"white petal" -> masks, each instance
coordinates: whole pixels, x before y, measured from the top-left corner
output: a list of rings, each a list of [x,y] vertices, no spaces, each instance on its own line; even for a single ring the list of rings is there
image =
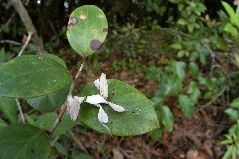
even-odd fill
[[[74,96],[73,99],[74,97],[74,101],[75,100],[79,103],[81,104],[85,98],[85,97]]]
[[[94,82],[95,87],[99,90],[100,88],[100,80],[98,79],[97,78]]]
[[[101,106],[98,113],[98,120],[102,123],[108,123],[108,117],[106,113],[105,112]]]
[[[75,121],[77,118],[79,113],[80,105],[83,101],[84,99],[84,97],[80,97],[76,96],[72,97],[73,96],[68,96],[67,99],[67,111],[73,121]]]
[[[86,102],[90,104],[94,104],[107,103],[107,102],[103,97],[98,94],[97,95],[87,96],[86,101]]]
[[[126,111],[123,107],[113,103],[109,102],[108,103],[114,110],[118,112],[122,112]]]
[[[74,102],[72,101],[74,100],[72,95],[69,95],[67,98],[67,102],[70,103]]]
[[[100,83],[100,88],[99,86],[100,90],[100,95],[104,97],[106,99],[108,96],[108,83],[106,78],[106,74],[102,73],[100,77],[100,81],[99,79]]]

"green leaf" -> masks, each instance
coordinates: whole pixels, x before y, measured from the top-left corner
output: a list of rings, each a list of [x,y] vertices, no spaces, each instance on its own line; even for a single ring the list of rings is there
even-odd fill
[[[233,100],[230,105],[231,107],[239,109],[239,98],[237,98]]]
[[[117,80],[108,80],[109,90],[109,96],[107,100],[123,107],[129,111],[119,113],[112,110],[112,108],[108,105],[102,105],[109,118],[109,122],[105,125],[110,129],[110,132],[99,122],[97,116],[99,108],[89,104],[85,103],[81,105],[80,114],[80,118],[82,122],[91,128],[102,133],[110,134],[120,136],[129,136],[143,134],[152,130],[160,126],[157,117],[153,104],[147,97],[136,89],[128,85],[121,81]],[[98,94],[100,92],[96,88],[93,83],[91,83],[86,85],[82,91],[81,96],[86,96]]]
[[[68,156],[67,150],[66,149],[63,145],[58,142],[57,141],[54,145],[54,146],[57,150],[62,156]]]
[[[50,112],[52,113],[46,113],[42,115],[38,116],[38,117],[34,124],[33,125],[42,129],[46,130],[50,130],[52,126],[52,125],[56,119],[57,118],[57,114],[54,112]],[[54,136],[56,137],[61,135],[65,133],[67,131],[71,129],[76,123],[77,122],[72,121],[69,116],[68,114],[64,114],[62,118],[60,123],[56,129],[53,135]]]
[[[0,63],[2,63],[6,61],[6,53],[4,48],[1,48],[0,51]]]
[[[230,17],[230,19],[231,23],[235,24],[239,29],[239,18],[236,14],[232,7],[226,2],[222,1],[222,4],[225,9]]]
[[[196,103],[198,99],[199,98],[201,93],[199,89],[194,81],[191,81],[187,89],[187,93],[189,93],[191,95],[190,98],[194,103]]]
[[[160,116],[161,114],[162,123],[166,129],[170,132],[173,130],[174,118],[174,117],[170,109],[166,106],[161,106],[160,109]]]
[[[170,45],[170,47],[176,50],[181,50],[183,48],[181,44],[177,43],[173,43],[175,44]]]
[[[160,88],[156,93],[154,98],[162,98],[174,95],[177,95],[182,89],[182,83],[180,79],[176,76],[167,76],[165,79],[165,77],[161,80],[159,86],[160,84]]]
[[[173,70],[175,74],[176,75],[177,75],[180,80],[183,81],[185,77],[185,70],[186,64],[183,62],[173,62],[172,65]]]
[[[220,50],[225,52],[226,51],[228,50],[228,44],[225,38],[218,36],[212,36],[212,38],[210,38],[212,41],[214,46],[215,44],[216,48],[220,49]]]
[[[199,69],[198,65],[193,62],[192,61],[189,65],[189,69],[190,73],[191,76],[196,79],[199,75]]]
[[[236,145],[233,146],[232,155],[232,159],[237,159],[237,149]]]
[[[72,79],[71,75],[58,57],[53,55],[46,55],[48,54],[42,56],[38,55],[25,55],[21,56],[1,65],[0,70],[0,96],[4,96],[22,98],[28,98],[40,96],[48,94],[56,91],[70,85]]]
[[[0,97],[0,112],[1,112],[13,123],[17,123],[18,121],[17,107],[15,98],[5,97]]]
[[[224,26],[224,31],[225,31],[230,34],[232,35],[230,36],[234,36],[232,37],[236,38],[238,37],[238,32],[236,28],[230,23],[227,23],[225,27]]]
[[[212,78],[210,79],[206,77],[199,76],[198,79],[198,80],[200,83],[201,84],[205,86],[211,91],[215,90],[217,87],[217,79],[216,78]]]
[[[163,131],[163,127],[159,127],[161,128],[157,128],[152,131],[151,131],[150,135],[151,139],[155,142],[155,141],[159,140],[162,135]]]
[[[5,126],[4,128],[0,129],[0,154],[1,154],[0,158],[3,159],[41,159],[46,158],[48,154],[50,151],[50,143],[45,133],[41,130],[35,127],[28,125],[11,125],[9,126]]]
[[[230,155],[231,156],[233,148],[233,146],[229,146],[229,147],[224,155],[222,159],[229,159]]]
[[[67,97],[69,91],[69,87],[64,87],[66,88],[63,88],[47,95],[33,98],[27,99],[27,101],[30,105],[33,108],[42,112],[47,112],[54,111],[62,105],[65,101]]]
[[[179,95],[179,105],[181,109],[186,117],[192,117],[195,111],[195,107],[193,102],[188,96],[184,95]]]
[[[237,124],[234,124],[229,128],[228,133],[230,135],[236,134],[236,135],[238,138],[239,140],[239,122],[235,123]],[[237,121],[239,121],[238,119]]]
[[[232,120],[236,120],[239,119],[239,115],[238,111],[232,108],[229,108],[225,110],[225,112]]]
[[[7,124],[1,117],[0,119],[0,129],[6,126],[7,126]]]
[[[104,13],[101,9],[96,6],[92,5],[85,5],[76,9],[71,13],[67,28],[67,37],[70,44],[73,49],[79,54],[83,56],[87,56],[97,51],[100,47],[104,41],[107,35],[108,29],[108,25],[106,17]]]

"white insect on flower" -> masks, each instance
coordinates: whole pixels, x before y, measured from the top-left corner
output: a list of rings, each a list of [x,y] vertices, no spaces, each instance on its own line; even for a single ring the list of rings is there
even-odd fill
[[[122,112],[126,111],[122,106],[115,104],[111,102],[107,101],[108,95],[108,82],[104,73],[102,73],[99,79],[95,80],[94,83],[94,84],[99,91],[100,93],[96,95],[89,96],[87,97],[85,102],[92,104],[98,107],[99,107],[98,118],[99,121],[107,128],[105,124],[108,123],[108,116],[105,111],[104,111],[102,106],[99,104],[108,104],[113,110],[118,112]]]
[[[73,98],[71,95],[67,97],[67,111],[73,121],[75,121],[77,119],[79,112],[80,108],[80,104],[84,101],[84,97],[73,96]]]
[[[97,18],[103,19],[105,17],[101,14],[99,14],[98,13]]]

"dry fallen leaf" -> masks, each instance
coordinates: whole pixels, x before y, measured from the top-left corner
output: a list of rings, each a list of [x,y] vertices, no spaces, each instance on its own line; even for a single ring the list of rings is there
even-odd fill
[[[186,157],[187,155],[187,159],[197,159],[198,157],[198,151],[196,150],[190,149],[187,153]]]
[[[122,153],[117,149],[114,149],[112,150],[113,154],[113,159],[124,159],[124,157]]]

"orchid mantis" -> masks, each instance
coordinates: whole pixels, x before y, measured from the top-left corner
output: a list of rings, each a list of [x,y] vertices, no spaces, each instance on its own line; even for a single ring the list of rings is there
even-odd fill
[[[105,124],[108,123],[108,116],[104,110],[101,104],[106,104],[110,106],[114,111],[118,112],[122,112],[126,111],[123,107],[117,104],[107,101],[108,95],[108,82],[104,73],[103,72],[98,80],[97,78],[94,82],[95,87],[99,90],[99,94],[88,96],[87,97],[69,96],[67,100],[67,111],[73,121],[75,121],[76,120],[79,113],[81,103],[85,102],[93,105],[99,108],[98,117],[99,122],[106,126]]]

